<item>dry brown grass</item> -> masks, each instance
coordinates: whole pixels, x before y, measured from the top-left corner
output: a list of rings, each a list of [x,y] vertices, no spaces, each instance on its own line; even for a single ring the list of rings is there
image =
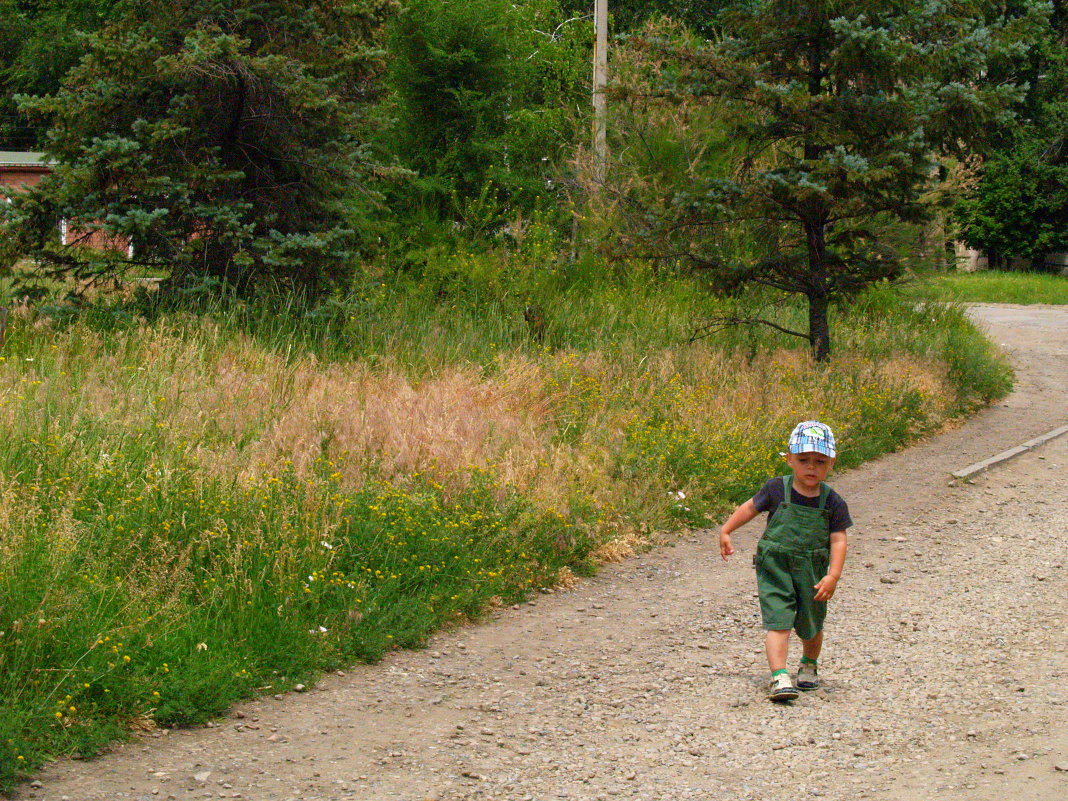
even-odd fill
[[[562,567],[556,574],[554,585],[558,588],[564,590],[568,590],[572,589],[578,584],[579,580],[577,576],[567,567]]]
[[[624,561],[632,556],[641,549],[643,542],[636,532],[629,532],[605,542],[593,551],[590,556],[596,561],[610,563]]]
[[[311,355],[289,360],[204,322],[194,338],[162,325],[145,325],[105,347],[99,336],[80,330],[78,349],[62,348],[49,374],[39,373],[35,365],[0,373],[0,420],[15,428],[16,403],[1,404],[4,398],[34,392],[75,422],[113,433],[117,449],[131,437],[156,438],[162,454],[177,453],[196,459],[205,477],[237,478],[248,485],[290,467],[300,476],[328,465],[341,485],[357,486],[373,474],[396,479],[418,473],[430,475],[452,492],[462,492],[473,467],[491,471],[501,485],[516,488],[541,508],[564,511],[577,497],[602,511],[600,560],[622,559],[637,547],[641,537],[619,510],[661,504],[671,489],[654,476],[621,484],[613,470],[628,426],[653,408],[712,443],[721,441],[737,451],[737,441],[808,416],[818,416],[840,402],[831,396],[844,380],[858,387],[906,386],[919,389],[936,416],[954,397],[942,366],[903,354],[875,363],[847,354],[838,358],[832,371],[817,376],[805,352],[780,350],[751,361],[698,344],[611,361],[602,353],[503,353],[491,375],[473,366],[456,365],[416,382],[398,367],[357,363],[323,364]]]

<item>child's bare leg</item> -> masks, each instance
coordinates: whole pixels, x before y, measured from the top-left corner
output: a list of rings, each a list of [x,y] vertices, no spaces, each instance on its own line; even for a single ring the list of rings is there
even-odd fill
[[[823,633],[822,631],[809,640],[802,640],[802,650],[805,657],[814,662],[817,661],[820,654],[823,642]]]
[[[766,653],[770,670],[773,672],[786,669],[790,631],[791,630],[769,630],[766,634]]]

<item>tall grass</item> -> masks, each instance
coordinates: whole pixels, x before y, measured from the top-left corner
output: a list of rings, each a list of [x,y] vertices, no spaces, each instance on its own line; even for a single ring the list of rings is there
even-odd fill
[[[916,296],[929,299],[956,302],[979,302],[1025,304],[1068,304],[1068,276],[1051,274],[1008,271],[985,270],[971,273],[954,272],[921,276],[910,291]]]
[[[65,319],[15,317],[0,362],[0,497],[0,784],[6,787],[55,754],[92,752],[132,727],[186,724],[207,719],[243,696],[286,689],[322,670],[419,644],[433,631],[640,547],[655,532],[702,524],[785,468],[777,454],[795,421],[818,416],[837,429],[846,466],[903,444],[1007,390],[1008,372],[958,310],[902,302],[891,289],[877,289],[836,314],[837,358],[827,366],[813,366],[803,346],[773,331],[731,331],[690,343],[693,327],[720,308],[692,279],[659,275],[639,266],[622,272],[591,261],[563,264],[531,244],[524,262],[492,255],[440,254],[399,274],[369,272],[353,294],[324,307],[229,302],[192,314],[104,304]],[[801,307],[784,303],[780,319],[801,318]]]

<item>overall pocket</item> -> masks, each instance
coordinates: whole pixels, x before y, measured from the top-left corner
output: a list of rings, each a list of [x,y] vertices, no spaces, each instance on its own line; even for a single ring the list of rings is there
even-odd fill
[[[753,564],[754,568],[759,568],[763,562],[765,557],[765,549],[762,541],[758,541],[756,551],[753,557]]]

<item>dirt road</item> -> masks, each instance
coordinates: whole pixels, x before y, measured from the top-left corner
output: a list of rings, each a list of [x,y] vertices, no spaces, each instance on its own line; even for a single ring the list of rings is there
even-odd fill
[[[657,552],[610,567],[573,590],[542,595],[522,607],[501,610],[489,623],[438,636],[426,651],[393,654],[381,664],[328,677],[308,692],[243,705],[213,727],[143,738],[95,761],[56,764],[15,797],[75,801],[234,798],[262,801],[352,799],[357,801],[615,799],[823,799],[1061,801],[1068,796],[1068,758],[1068,437],[1064,437],[956,487],[948,473],[1068,423],[1068,309],[1064,308],[982,306],[973,312],[1013,354],[1019,387],[1010,398],[956,430],[843,475],[833,483],[850,501],[856,523],[844,577],[831,607],[822,670],[826,688],[779,707],[764,700],[765,663],[749,558],[759,531],[756,522],[738,533],[734,561],[724,566],[710,532],[695,532]]]

